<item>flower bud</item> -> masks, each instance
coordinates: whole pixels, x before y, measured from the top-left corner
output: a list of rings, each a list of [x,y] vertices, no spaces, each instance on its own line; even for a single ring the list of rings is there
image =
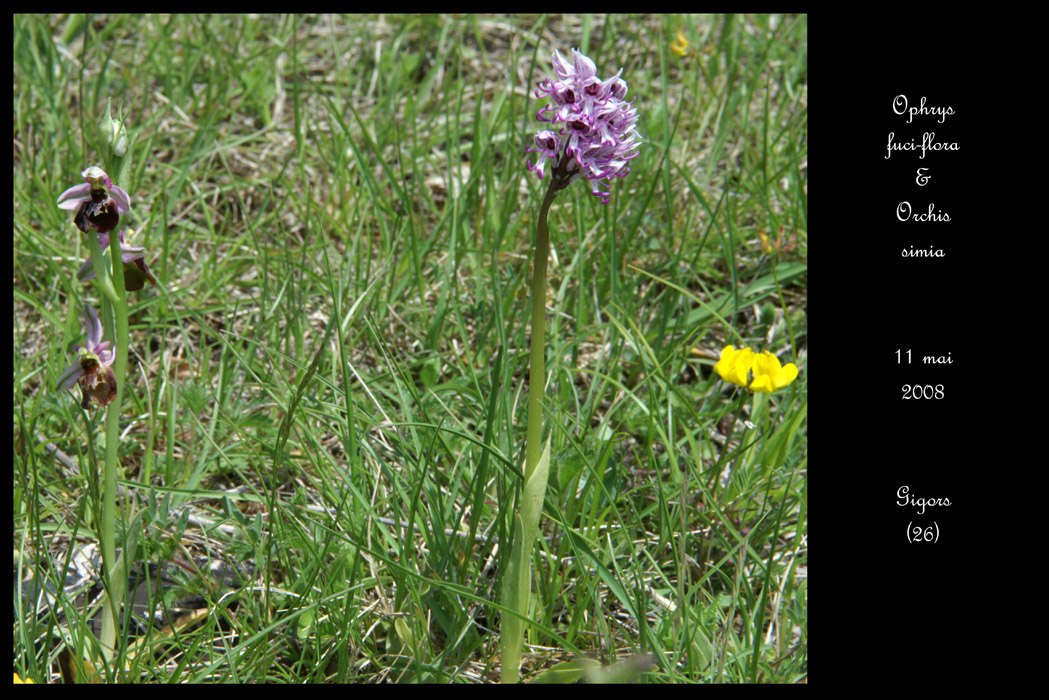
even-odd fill
[[[127,129],[120,120],[112,118],[111,109],[111,100],[107,100],[107,110],[101,121],[99,126],[103,141],[109,146],[116,157],[122,157],[126,155],[128,148]]]

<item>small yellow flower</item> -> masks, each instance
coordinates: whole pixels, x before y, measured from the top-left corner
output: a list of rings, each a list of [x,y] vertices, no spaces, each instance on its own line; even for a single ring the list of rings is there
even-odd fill
[[[726,381],[742,386],[746,386],[748,373],[755,360],[754,352],[748,348],[735,349],[733,345],[728,345],[722,350],[719,362],[715,366],[715,371]]]
[[[798,370],[795,364],[790,363],[782,367],[777,357],[768,351],[765,351],[759,355],[755,356],[753,361],[754,379],[750,386],[753,391],[768,392],[774,392],[789,385],[798,375]]]
[[[683,57],[686,55],[689,43],[681,30],[679,30],[675,41],[671,43],[670,47],[671,51],[679,56]]]
[[[13,684],[35,684],[30,677],[25,680],[22,680],[18,674],[14,672]]]
[[[774,240],[759,227],[758,234],[761,244],[761,250],[767,254],[776,253],[785,253],[793,251],[798,247],[797,240],[797,232],[792,232],[789,237],[784,237],[784,227],[780,225],[778,235]]]
[[[768,253],[772,253],[772,247],[768,236],[763,229],[759,228],[758,234],[761,242],[761,248],[763,252]]]

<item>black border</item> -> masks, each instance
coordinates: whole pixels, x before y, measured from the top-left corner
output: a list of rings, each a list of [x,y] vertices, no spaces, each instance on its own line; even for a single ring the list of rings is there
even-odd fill
[[[987,371],[995,320],[974,324],[984,279],[1003,268],[1008,257],[988,248],[1000,212],[995,174],[1004,168],[1001,132],[1009,123],[991,93],[1010,94],[1005,47],[987,41],[994,33],[986,16],[953,10],[929,16],[872,6],[849,17],[820,13],[809,16],[810,249],[809,343],[819,361],[811,364],[810,464],[811,564],[810,595],[815,676],[894,686],[906,681],[963,681],[975,657],[987,659],[978,639],[988,634],[992,615],[973,616],[992,592],[981,586],[991,553],[1008,533],[995,528],[994,481],[1000,478],[1002,432],[993,426],[996,383]],[[958,142],[959,151],[895,152],[886,160],[889,131],[900,141],[922,142],[924,132],[934,133],[936,143]],[[895,207],[904,200],[923,212],[931,203],[951,221],[899,222]],[[911,123],[893,111],[893,100],[904,94],[910,106],[951,107],[953,115],[916,115]],[[944,385],[943,400],[902,400],[902,384]],[[904,485],[917,497],[950,499],[951,505],[920,509],[898,505],[897,491]],[[939,529],[936,544],[908,543],[908,524]],[[908,247],[943,249],[945,258],[903,258],[900,251]],[[920,356],[949,354],[954,364],[923,367]],[[898,365],[896,351],[911,348],[914,361],[910,366]],[[934,178],[923,188],[915,183],[919,167]],[[1002,81],[988,86],[987,75]]]

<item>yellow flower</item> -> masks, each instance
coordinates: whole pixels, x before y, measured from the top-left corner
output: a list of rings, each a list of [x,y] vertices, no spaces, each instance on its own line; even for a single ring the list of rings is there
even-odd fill
[[[733,345],[728,345],[721,352],[720,360],[715,366],[715,370],[725,381],[734,383],[740,386],[746,386],[748,373],[754,362],[755,356],[752,350],[748,348],[735,349]]]
[[[671,43],[670,48],[672,52],[682,57],[686,55],[689,44],[682,31],[679,30],[675,41]]]
[[[35,684],[30,677],[23,681],[17,673],[14,674],[13,684]]]
[[[789,385],[798,375],[798,370],[795,364],[790,363],[782,367],[777,357],[765,350],[762,354],[755,356],[753,363],[753,368],[755,377],[749,388],[754,391],[773,392]]]
[[[761,242],[761,248],[763,252],[767,253],[771,253],[773,250],[768,236],[763,229],[759,228],[758,234]]]

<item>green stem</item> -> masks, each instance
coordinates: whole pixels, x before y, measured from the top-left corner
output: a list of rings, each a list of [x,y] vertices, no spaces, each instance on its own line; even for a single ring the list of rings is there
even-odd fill
[[[551,181],[540,209],[537,224],[537,237],[534,250],[532,292],[532,323],[525,467],[523,484],[528,485],[543,455],[542,433],[543,427],[542,401],[545,387],[545,307],[548,257],[550,244],[548,213],[557,192],[567,185],[570,174],[566,172],[572,160],[564,155],[551,175]],[[528,513],[522,517],[522,508],[516,509],[514,541],[504,581],[503,604],[523,617],[527,615],[531,591],[530,558],[538,528],[538,521],[542,508],[540,503],[534,514]],[[520,664],[525,624],[521,618],[503,615],[500,632],[502,648],[501,677],[503,683],[517,683],[520,678]],[[544,469],[537,482],[528,488],[538,494],[545,494],[547,473]]]
[[[534,471],[542,452],[542,401],[545,385],[545,307],[547,276],[547,263],[550,241],[548,223],[548,211],[558,190],[552,181],[540,210],[537,225],[537,237],[533,265],[534,271],[532,289],[532,319],[531,348],[529,381],[525,479],[529,478]]]
[[[110,303],[115,323],[115,358],[112,367],[116,379],[117,391],[115,400],[107,407],[106,422],[106,447],[103,489],[102,547],[105,582],[109,603],[103,610],[102,643],[103,650],[111,659],[116,647],[116,637],[119,605],[124,596],[126,581],[116,570],[115,537],[116,503],[120,419],[126,373],[129,337],[128,326],[128,308],[118,230],[110,231],[110,263],[108,276],[97,276],[103,289],[107,283],[117,298]],[[93,246],[100,261],[97,239]]]

